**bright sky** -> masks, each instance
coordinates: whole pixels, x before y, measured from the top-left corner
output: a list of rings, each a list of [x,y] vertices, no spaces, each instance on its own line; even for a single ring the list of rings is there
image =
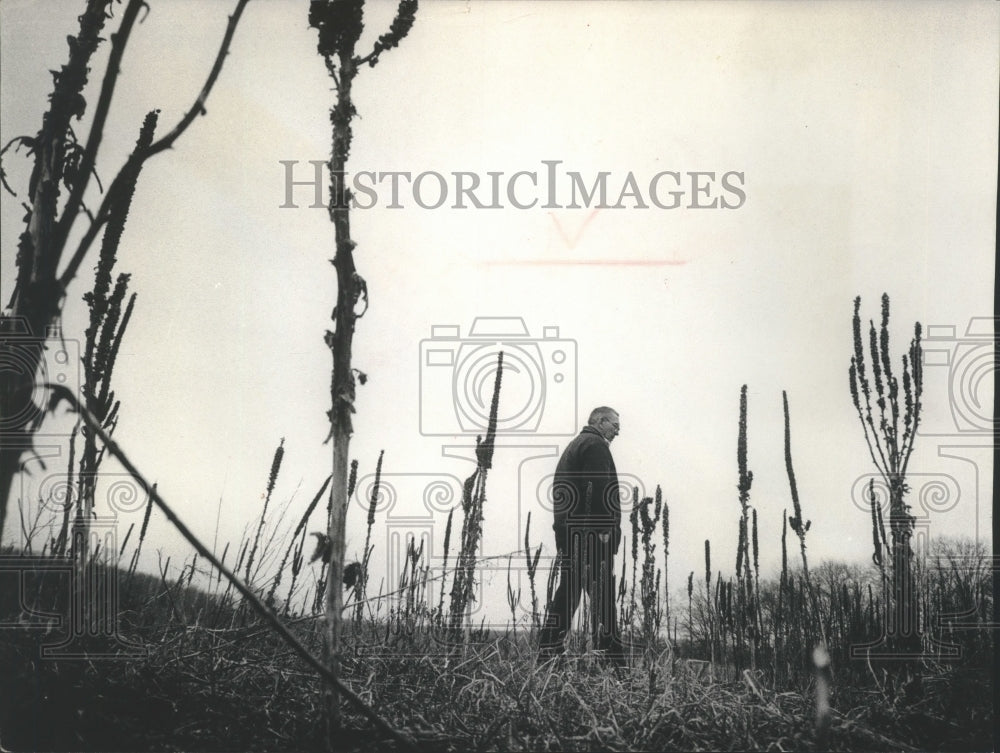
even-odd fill
[[[529,333],[501,397],[501,414],[529,405],[540,432],[503,439],[489,477],[483,549],[492,556],[518,548],[531,510],[531,538],[551,551],[551,517],[541,501],[559,450],[598,404],[618,408],[623,431],[611,447],[620,471],[650,495],[659,483],[671,507],[671,587],[680,590],[690,569],[703,574],[703,541],[713,540],[713,570],[733,571],[738,517],[736,447],[740,385],[749,391],[749,457],[765,573],[780,562],[781,511],[791,506],[783,457],[781,392],[789,392],[795,468],[813,563],[833,557],[864,563],[871,555],[869,516],[851,501],[860,480],[874,471],[848,390],[853,298],[862,295],[863,317],[878,317],[881,292],[891,294],[895,366],[918,320],[939,335],[937,362],[926,367],[924,428],[911,463],[914,510],[935,534],[976,536],[990,543],[992,462],[982,417],[992,415],[991,320],[979,339],[967,334],[970,320],[993,312],[1000,7],[994,2],[892,3],[423,3],[410,36],[357,78],[351,171],[439,173],[450,183],[448,201],[437,210],[418,207],[409,183],[401,183],[402,208],[390,209],[387,181],[375,207],[352,212],[357,264],[368,285],[372,305],[356,329],[354,365],[371,377],[359,393],[351,454],[369,476],[381,449],[397,498],[393,509],[379,513],[374,566],[385,572],[388,536],[429,527],[439,556],[448,504],[424,508],[423,492],[441,479],[455,488],[473,468],[444,447],[473,443],[472,435],[426,436],[424,431],[461,432],[453,408],[453,377],[492,384],[469,335],[476,317],[521,317]],[[115,270],[130,273],[138,298],[113,381],[123,407],[115,439],[192,526],[208,540],[235,541],[259,514],[273,450],[284,436],[286,455],[273,502],[291,505],[282,526],[293,525],[328,473],[329,354],[322,342],[335,296],[332,226],[306,186],[293,188],[298,209],[285,208],[284,161],[299,160],[294,178],[305,181],[329,152],[328,110],[334,96],[302,3],[254,0],[248,7],[207,109],[171,152],[155,157],[142,174]],[[98,167],[106,186],[134,142],[145,111],[161,108],[161,135],[183,115],[203,83],[234,2],[156,1],[129,43]],[[8,1],[0,5],[3,140],[37,131],[55,67],[62,65],[81,3]],[[9,299],[30,160],[8,152],[3,167],[20,197],[2,199],[2,298]],[[648,208],[571,208],[569,171],[591,184],[605,170],[612,205],[632,172]],[[475,173],[487,204],[490,172],[499,173],[503,209],[454,209],[454,171]],[[517,210],[503,193],[512,174],[528,170],[545,186],[546,161],[560,161],[557,207],[544,207],[546,191],[519,177],[514,198],[537,206]],[[70,290],[63,332],[82,338],[91,259]],[[666,170],[681,175],[681,207],[662,210],[649,201],[649,181]],[[375,3],[367,13],[363,51],[389,26],[395,4]],[[189,551],[158,517],[150,536],[175,563]],[[357,504],[348,515],[348,551],[361,554],[365,512]],[[458,327],[458,339],[430,341],[434,326]],[[698,179],[710,191],[692,199],[690,172],[716,174]],[[452,366],[429,364],[426,351],[451,351]],[[36,465],[24,488],[29,499],[46,476]],[[423,204],[437,199],[437,180],[422,181]],[[688,209],[716,197],[739,208]],[[668,175],[659,184],[661,204],[677,189]],[[506,563],[493,592],[502,614]],[[90,77],[99,82],[108,50],[104,45]]]

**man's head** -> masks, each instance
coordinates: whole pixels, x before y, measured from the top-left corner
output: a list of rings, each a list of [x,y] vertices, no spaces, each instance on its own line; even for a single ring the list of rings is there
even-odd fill
[[[591,413],[588,421],[588,425],[596,429],[609,443],[619,434],[620,428],[620,418],[618,412],[609,407],[602,406],[594,409]]]

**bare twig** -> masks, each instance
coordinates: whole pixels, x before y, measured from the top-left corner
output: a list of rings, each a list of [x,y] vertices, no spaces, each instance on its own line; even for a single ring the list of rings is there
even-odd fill
[[[314,656],[238,576],[225,567],[180,519],[174,511],[102,428],[99,421],[80,403],[70,390],[61,385],[48,383],[46,387],[52,390],[56,400],[67,400],[78,413],[88,427],[104,445],[107,450],[140,485],[150,498],[187,541],[218,571],[222,574],[250,605],[293,650],[326,681],[335,687],[351,706],[380,730],[409,750],[417,750],[414,742],[404,733],[393,728]]]
[[[57,254],[61,253],[83,202],[83,198],[89,183],[89,179],[95,168],[97,155],[104,133],[107,118],[114,92],[120,73],[120,65],[131,32],[139,12],[145,4],[144,0],[129,0],[117,32],[111,35],[111,51],[102,84],[88,138],[81,160],[76,180],[55,231],[54,244]]]
[[[147,148],[133,153],[112,182],[99,208],[94,220],[88,228],[62,274],[59,278],[59,287],[64,290],[75,275],[86,254],[101,228],[108,221],[111,202],[132,169],[142,164],[151,157],[173,146],[174,142],[184,133],[198,115],[206,113],[204,105],[220,73],[241,16],[248,0],[238,0],[237,6],[229,19],[223,39],[208,77],[193,105],[178,124],[166,135],[152,144]]]

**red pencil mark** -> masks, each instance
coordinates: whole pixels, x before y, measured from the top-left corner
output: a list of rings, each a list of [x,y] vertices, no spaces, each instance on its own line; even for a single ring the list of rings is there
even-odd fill
[[[500,259],[496,260],[487,260],[484,264],[498,266],[633,266],[640,267],[681,266],[687,264],[687,260],[679,259]]]
[[[567,235],[558,219],[552,211],[548,213],[555,224],[558,232],[566,246],[572,249],[576,247],[587,226],[598,212],[599,208],[592,209],[578,229],[572,240]]]
[[[688,263],[688,259],[661,259],[639,258],[626,259],[602,258],[594,259],[572,258],[544,258],[540,259],[500,259],[486,260],[480,263],[490,266],[609,266],[644,267],[682,266]],[[568,235],[553,211],[548,213],[565,245],[573,250],[579,242],[587,227],[599,211],[599,207],[591,210],[571,239]]]

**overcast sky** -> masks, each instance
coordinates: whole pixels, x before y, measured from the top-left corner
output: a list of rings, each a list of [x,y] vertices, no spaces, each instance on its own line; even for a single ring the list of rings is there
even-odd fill
[[[992,371],[982,339],[966,336],[970,320],[993,315],[1000,7],[994,3],[434,3],[422,4],[410,36],[357,78],[351,172],[428,174],[417,187],[400,177],[399,208],[390,208],[390,177],[351,216],[358,265],[372,303],[356,330],[354,362],[370,379],[359,391],[351,453],[367,476],[383,448],[397,503],[378,517],[400,531],[434,528],[434,554],[440,553],[447,502],[428,512],[422,497],[435,480],[457,486],[473,465],[453,457],[475,441],[453,410],[455,383],[463,410],[492,386],[469,331],[477,317],[520,317],[529,337],[505,338],[511,363],[500,412],[525,431],[501,441],[489,480],[484,526],[487,555],[517,549],[532,510],[532,540],[551,550],[551,517],[541,501],[558,452],[598,404],[618,408],[623,430],[611,447],[620,472],[649,495],[659,483],[671,507],[671,586],[680,589],[689,570],[703,573],[703,541],[713,540],[713,569],[733,570],[738,516],[736,451],[739,387],[748,384],[751,502],[759,512],[763,570],[778,565],[782,509],[791,507],[783,457],[781,392],[790,398],[794,463],[813,562],[835,557],[863,563],[870,555],[869,515],[853,503],[859,480],[874,471],[848,389],[853,297],[861,295],[864,318],[878,317],[881,292],[891,294],[895,366],[918,321],[940,336],[938,360],[926,367],[924,428],[911,463],[914,511],[937,533],[990,539],[992,461],[981,417],[992,414]],[[301,181],[329,154],[328,108],[335,98],[302,1],[250,2],[207,108],[175,148],[147,164],[139,184],[115,270],[129,273],[138,299],[113,381],[123,409],[115,438],[201,536],[235,541],[259,512],[272,454],[282,436],[287,452],[273,503],[291,502],[283,527],[295,522],[328,473],[329,356],[323,342],[335,296],[332,227],[308,185],[291,187],[297,209],[285,207],[287,160]],[[161,135],[189,108],[212,62],[233,2],[153,2],[126,53],[98,168],[105,186],[132,147],[145,112],[159,107]],[[6,1],[0,7],[3,140],[38,131],[54,69],[63,64],[81,3]],[[3,167],[20,197],[3,197],[2,302],[10,295],[29,159],[8,152]],[[63,333],[83,338],[82,297],[92,283],[89,261],[69,292]],[[571,172],[590,185],[606,171],[608,209],[573,201]],[[481,202],[501,208],[457,208],[455,171],[477,175]],[[376,2],[367,12],[362,51],[390,24],[394,5]],[[189,551],[157,516],[150,535],[175,561]],[[361,554],[365,512],[356,504],[348,515],[348,552]],[[376,567],[385,568],[386,532],[376,530]],[[90,78],[98,83],[109,47],[103,45]],[[549,167],[557,171],[554,201],[547,192]],[[35,465],[26,494],[46,477]]]

